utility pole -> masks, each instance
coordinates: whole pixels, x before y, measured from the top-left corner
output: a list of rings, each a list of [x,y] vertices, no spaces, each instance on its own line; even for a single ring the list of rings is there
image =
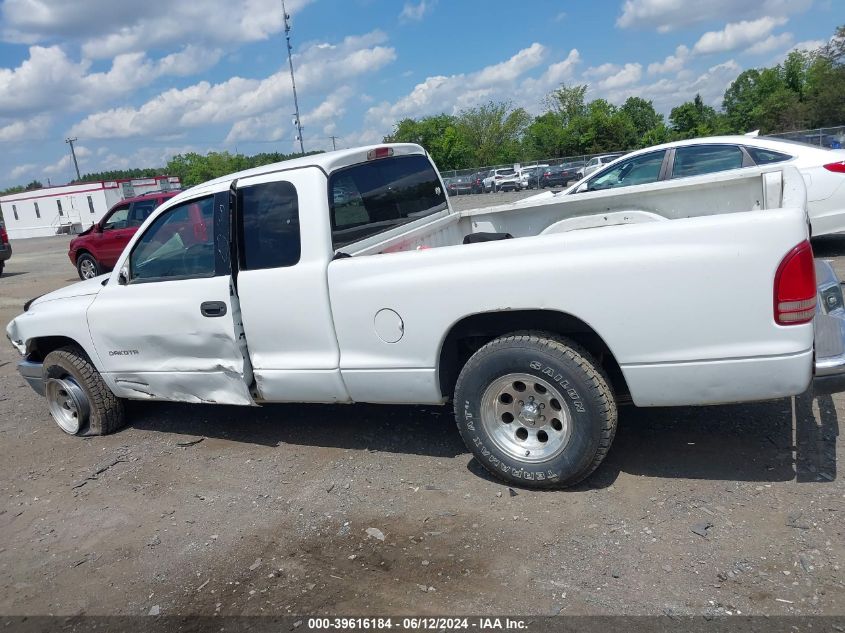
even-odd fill
[[[75,152],[73,143],[79,140],[75,137],[73,138],[68,138],[64,141],[69,144],[76,173],[77,177],[77,180],[81,180],[81,177]]]
[[[333,135],[329,137],[331,138],[333,145],[333,150],[336,150],[336,140],[341,138],[343,137],[339,137]]]
[[[281,0],[283,12],[285,34],[287,45],[287,50],[294,100],[296,110],[295,115],[294,124],[297,129],[297,136],[300,146],[301,153],[304,155],[304,148],[298,103],[292,59],[292,47],[290,41],[290,16],[286,11],[284,0]]]

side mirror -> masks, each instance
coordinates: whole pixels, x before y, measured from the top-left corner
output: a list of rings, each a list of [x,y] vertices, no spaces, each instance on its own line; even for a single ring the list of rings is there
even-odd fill
[[[95,232],[100,233],[104,232],[103,231],[103,225],[99,223],[95,224]]]
[[[119,285],[127,285],[129,280],[129,271],[128,267],[125,263],[119,271],[118,280]]]

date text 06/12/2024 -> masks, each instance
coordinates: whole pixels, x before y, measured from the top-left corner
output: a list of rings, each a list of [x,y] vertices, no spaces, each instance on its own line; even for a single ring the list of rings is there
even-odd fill
[[[307,625],[308,630],[382,630],[395,628],[401,630],[473,630],[524,630],[528,628],[525,620],[517,618],[497,617],[478,617],[474,618],[462,617],[405,617],[401,618],[379,617],[363,617],[349,618],[335,617],[333,618],[308,618]]]

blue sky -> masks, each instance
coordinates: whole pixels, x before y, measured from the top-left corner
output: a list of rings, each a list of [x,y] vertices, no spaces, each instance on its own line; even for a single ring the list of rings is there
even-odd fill
[[[398,119],[444,112],[452,113],[491,100],[508,100],[539,114],[544,96],[562,82],[589,84],[589,98],[603,97],[619,104],[632,94],[649,98],[662,113],[697,93],[717,107],[728,84],[745,68],[775,64],[794,48],[813,48],[824,42],[845,19],[843,0],[552,0],[471,2],[456,0],[289,0],[305,149],[331,149],[330,135],[336,135],[339,148],[380,141]],[[281,0],[147,0],[143,3],[102,0],[2,0],[0,7],[0,188],[37,179],[59,185],[75,176],[64,139],[76,135],[81,172],[164,164],[170,155],[187,151],[294,152],[293,104],[282,32]]]

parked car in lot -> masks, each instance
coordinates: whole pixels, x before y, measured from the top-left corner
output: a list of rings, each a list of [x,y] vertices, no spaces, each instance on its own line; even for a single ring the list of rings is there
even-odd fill
[[[489,172],[485,171],[481,171],[475,173],[470,176],[471,188],[471,193],[476,194],[484,192],[484,188],[483,179],[487,176]]]
[[[535,189],[540,187],[540,179],[545,170],[548,168],[548,164],[538,164],[522,167],[520,171],[521,180],[523,189]]]
[[[126,245],[146,218],[162,203],[176,195],[177,191],[151,193],[124,200],[112,207],[98,223],[71,240],[68,255],[71,262],[76,268],[81,279],[89,279],[111,270]]]
[[[473,186],[471,176],[457,176],[449,178],[443,180],[449,195],[457,195],[473,193]]]
[[[802,393],[822,371],[832,391],[845,369],[845,353],[831,354],[832,344],[844,345],[842,332],[814,340],[813,320],[819,295],[808,231],[803,180],[794,167],[773,165],[740,173],[712,174],[658,189],[642,200],[623,189],[593,192],[594,200],[548,193],[533,201],[454,212],[426,151],[414,144],[394,144],[316,154],[219,178],[179,194],[153,211],[122,252],[110,277],[82,281],[31,301],[7,327],[7,337],[23,356],[18,370],[45,399],[56,423],[68,434],[91,435],[113,432],[125,423],[124,399],[247,405],[269,402],[453,404],[459,431],[480,464],[508,483],[543,488],[569,486],[587,477],[603,460],[615,435],[618,402],[629,400],[639,406],[697,405],[777,398]],[[291,300],[308,309],[287,309]]]
[[[579,193],[654,183],[666,183],[697,176],[770,165],[794,165],[805,179],[810,220],[814,236],[845,231],[845,150],[829,149],[794,141],[750,136],[723,136],[680,141],[639,150],[626,155],[571,188],[568,193]]]
[[[11,258],[12,252],[12,247],[8,238],[8,234],[4,225],[0,222],[0,275],[2,275],[5,266],[5,262]]]
[[[501,191],[515,191],[521,189],[521,183],[519,174],[512,168],[492,169],[483,180],[483,188],[486,193],[491,193]]]
[[[624,153],[612,153],[607,155],[596,156],[590,159],[585,165],[578,169],[577,173],[579,178],[585,177],[609,163],[624,155]]]
[[[578,175],[579,166],[571,164],[565,164],[563,165],[547,167],[540,177],[540,188],[553,187],[565,187],[572,181],[578,179]]]

